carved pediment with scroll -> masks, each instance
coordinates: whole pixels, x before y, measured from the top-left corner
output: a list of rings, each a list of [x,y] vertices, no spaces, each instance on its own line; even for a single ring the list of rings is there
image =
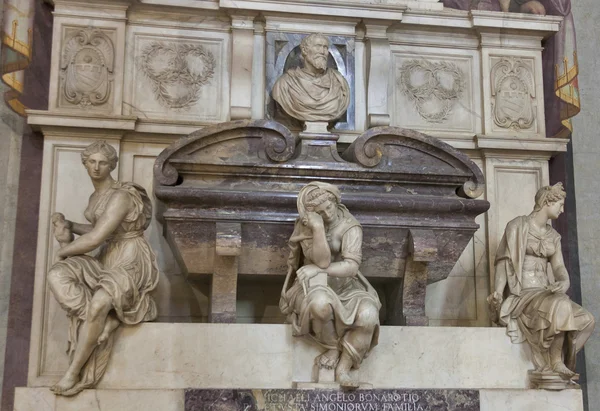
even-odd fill
[[[462,177],[466,179],[458,194],[468,198],[477,198],[483,194],[485,184],[483,175],[479,167],[464,154],[445,143],[437,139],[416,131],[394,127],[376,127],[369,130],[353,142],[343,155],[346,160],[355,162],[365,167],[383,170],[405,175],[418,174],[422,181],[433,181],[439,183],[453,183]]]
[[[193,170],[196,166],[207,165],[220,166],[224,168],[231,166],[252,166],[267,165],[285,162],[293,158],[298,139],[285,127],[276,122],[267,120],[239,120],[205,128],[191,134],[181,139],[162,152],[154,165],[155,183],[166,186],[173,186],[180,182],[181,173]]]
[[[161,186],[175,186],[183,180],[186,173],[197,175],[209,170],[218,170],[223,175],[233,174],[261,180],[271,172],[281,177],[293,177],[304,180],[315,177],[325,176],[350,183],[358,178],[356,173],[364,174],[374,181],[387,181],[402,185],[440,185],[466,198],[477,198],[483,193],[484,178],[480,169],[466,155],[437,139],[415,131],[394,127],[377,127],[369,130],[358,138],[342,154],[342,159],[337,155],[338,149],[334,141],[310,142],[296,137],[284,126],[274,121],[266,120],[242,120],[217,125],[199,130],[173,144],[162,153],[155,163],[155,181]],[[311,147],[311,156],[306,155],[307,147]]]

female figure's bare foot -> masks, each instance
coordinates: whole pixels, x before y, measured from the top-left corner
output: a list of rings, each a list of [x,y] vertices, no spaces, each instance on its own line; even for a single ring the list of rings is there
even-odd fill
[[[335,379],[340,385],[342,389],[357,389],[360,384],[350,376],[350,370],[353,364],[350,356],[345,350],[340,359],[337,367],[335,373]]]
[[[572,377],[576,375],[577,374],[568,368],[566,366],[563,362],[558,362],[560,363],[556,363],[553,367],[553,371],[557,373],[564,379],[568,380],[572,378]]]
[[[68,371],[59,382],[55,385],[50,388],[55,394],[60,395],[74,387],[79,381],[79,375],[73,375]]]
[[[336,349],[331,349],[316,357],[315,362],[320,368],[330,369],[334,369],[338,363],[340,355],[340,352]]]
[[[107,316],[103,330],[98,339],[96,344],[100,345],[106,342],[113,331],[120,325],[120,321],[112,313]]]
[[[356,380],[352,379],[348,371],[343,373],[340,373],[337,377],[337,381],[338,381],[342,389],[358,389],[360,384]]]

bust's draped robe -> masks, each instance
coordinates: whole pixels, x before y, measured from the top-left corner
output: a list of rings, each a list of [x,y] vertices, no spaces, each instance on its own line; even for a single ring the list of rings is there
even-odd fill
[[[335,120],[342,116],[349,106],[350,100],[350,92],[348,84],[344,77],[336,69],[327,69],[323,75],[315,76],[298,67],[289,70],[280,77],[275,84],[272,91],[273,98],[284,110],[290,116],[297,119],[307,121],[330,121]]]

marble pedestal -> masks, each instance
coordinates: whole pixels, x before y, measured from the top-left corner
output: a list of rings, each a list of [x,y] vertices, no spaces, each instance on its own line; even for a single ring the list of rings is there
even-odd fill
[[[15,411],[135,410],[184,411],[184,390],[191,388],[226,390],[238,389],[253,390],[271,390],[292,389],[294,382],[310,382],[314,357],[319,353],[318,347],[292,336],[290,327],[286,325],[228,324],[191,324],[147,323],[140,326],[120,329],[107,371],[97,390],[87,390],[75,398],[56,397],[47,388],[58,381],[63,370],[57,370],[51,374],[29,377],[29,388],[18,388],[16,394]],[[527,371],[532,368],[525,345],[512,345],[501,328],[423,327],[385,327],[381,328],[380,342],[358,372],[361,381],[368,381],[375,390],[397,389],[412,390],[474,390],[479,392],[481,411],[525,411],[583,411],[581,390],[569,390],[554,392],[528,389]]]

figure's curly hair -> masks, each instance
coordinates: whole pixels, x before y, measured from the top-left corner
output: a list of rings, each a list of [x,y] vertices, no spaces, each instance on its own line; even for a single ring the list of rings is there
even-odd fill
[[[305,205],[306,209],[311,211],[328,200],[336,204],[338,203],[336,196],[332,193],[328,191],[323,189],[317,188],[307,193],[305,200]]]
[[[535,203],[534,212],[540,211],[544,206],[557,202],[566,198],[566,193],[563,188],[563,184],[559,182],[552,186],[544,186],[538,190],[535,196]]]
[[[85,164],[91,155],[99,153],[105,156],[110,164],[111,170],[115,170],[118,160],[117,151],[110,145],[106,141],[102,140],[97,140],[85,148],[81,155],[82,164],[86,165]]]
[[[300,48],[303,59],[306,54],[308,49],[312,46],[317,38],[324,38],[327,42],[329,45],[329,41],[326,36],[323,35],[319,33],[313,33],[301,39]]]

